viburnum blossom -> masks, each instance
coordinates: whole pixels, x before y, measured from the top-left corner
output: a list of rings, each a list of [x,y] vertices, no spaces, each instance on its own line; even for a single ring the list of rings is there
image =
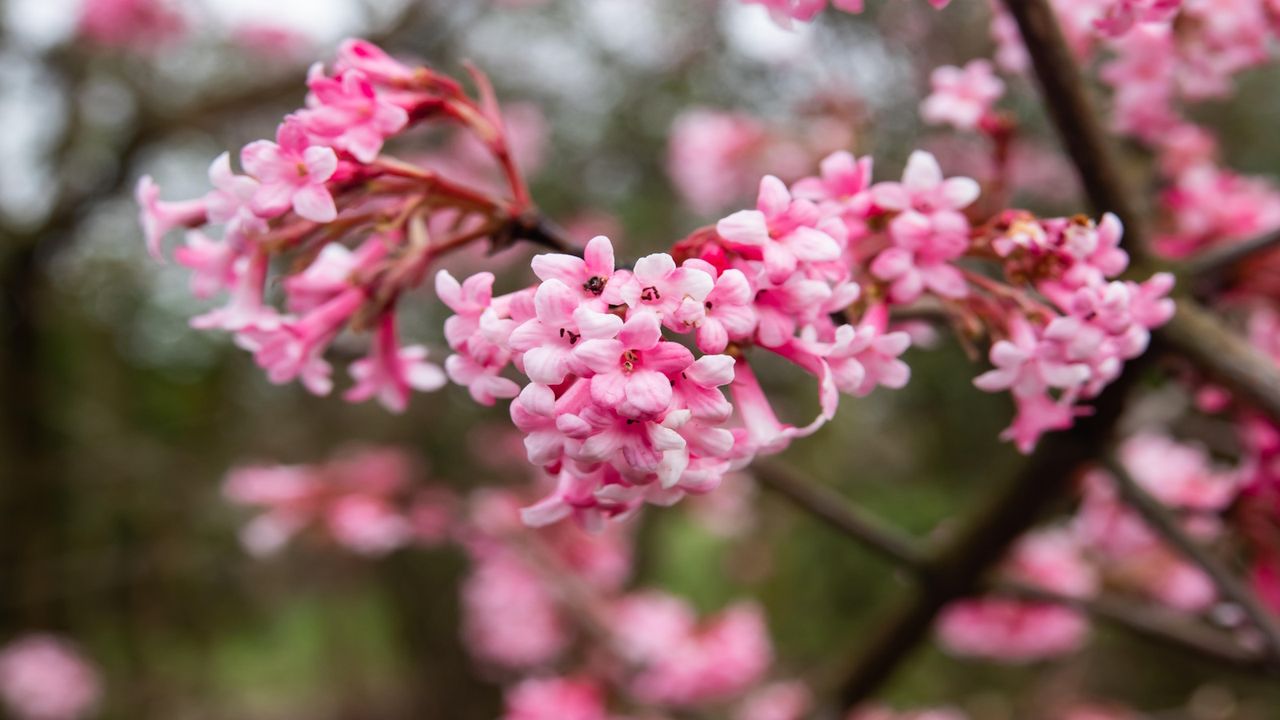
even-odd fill
[[[448,539],[463,548],[472,565],[460,588],[461,638],[475,662],[508,678],[506,717],[533,718],[622,717],[609,709],[614,702],[661,711],[702,711],[728,707],[736,720],[802,720],[810,706],[810,690],[800,682],[772,677],[773,653],[761,607],[741,601],[702,618],[686,600],[660,591],[626,589],[632,570],[632,527],[616,524],[587,537],[571,525],[531,529],[520,523],[520,495],[508,490],[480,489],[458,503],[440,486],[406,487],[404,458],[392,450],[368,450],[313,467],[250,468],[237,471],[228,479],[227,493],[234,501],[268,507],[272,515],[292,515],[297,523],[351,504],[379,502],[426,546]],[[357,554],[370,555],[366,547],[343,543]],[[362,536],[375,537],[379,524],[359,531]],[[362,474],[359,491],[350,490],[355,474]]]
[[[772,19],[779,25],[785,28],[791,27],[793,21],[808,22],[827,7],[827,0],[741,0],[747,4],[760,5],[767,9]],[[839,10],[850,13],[861,13],[865,6],[865,0],[831,0],[831,5]],[[940,9],[946,7],[952,0],[928,0],[932,6]]]
[[[1018,416],[1005,434],[1025,451],[1031,448],[1043,432],[1068,427],[1082,410],[1074,407],[1077,401],[1092,398],[1119,375],[1123,363],[1144,353],[1152,330],[1168,321],[1174,311],[1173,301],[1166,297],[1173,285],[1173,276],[1161,272],[1143,283],[1111,280],[1127,267],[1128,257],[1118,246],[1122,229],[1117,218],[1108,214],[1098,225],[1082,218],[1039,220],[1017,213],[1006,213],[995,225],[990,248],[1004,260],[1007,270],[1028,277],[1041,300],[1021,292],[1001,293],[1013,312],[1004,322],[1004,338],[994,343],[989,356],[995,369],[976,378],[975,385],[988,392],[1010,390],[1018,407]]]
[[[749,604],[731,606],[699,628],[692,608],[676,598],[657,593],[633,595],[623,599],[614,611],[620,639],[620,648],[626,657],[643,668],[631,682],[632,693],[641,700],[667,706],[682,707],[722,701],[740,694],[759,680],[772,664],[772,650],[760,608]]]
[[[794,681],[777,682],[764,686],[748,695],[734,713],[733,720],[802,720],[811,714],[813,703],[812,691],[802,683]]]
[[[602,689],[588,680],[578,680],[566,678],[546,678],[542,679],[529,679],[514,687],[507,694],[505,711],[501,720],[608,720]]]
[[[1023,662],[1050,657],[1075,650],[1081,645],[1088,627],[1087,620],[1076,610],[1052,604],[997,598],[984,598],[953,603],[940,615],[938,623],[939,638],[945,648],[955,654],[1018,662]],[[1032,585],[1073,597],[1088,597],[1096,590],[1097,582],[1093,569],[1082,556],[1080,546],[1068,530],[1060,528],[1028,535],[1018,542],[1004,568],[1009,576]]]
[[[1137,23],[1161,23],[1170,21],[1182,6],[1182,0],[1109,0],[1102,16],[1095,23],[1099,30],[1108,35],[1117,36],[1125,34]]]
[[[102,686],[98,670],[70,643],[56,636],[44,634],[30,634],[19,637],[0,648],[0,700],[16,720],[76,720],[89,717],[102,696]]]
[[[882,705],[873,705],[856,709],[849,714],[846,720],[967,720],[968,716],[959,710],[948,708],[936,708],[907,711],[897,711]]]
[[[424,280],[427,264],[473,241],[496,238],[502,229],[516,226],[529,200],[523,180],[517,173],[487,81],[477,74],[482,99],[471,99],[453,79],[400,63],[367,42],[346,41],[331,73],[316,65],[310,72],[307,106],[283,120],[273,141],[253,141],[239,153],[245,175],[235,174],[228,153],[217,158],[209,172],[214,189],[203,198],[181,202],[161,201],[159,188],[147,177],[138,182],[137,196],[149,249],[159,258],[164,237],[174,229],[222,225],[220,233],[194,230],[176,254],[178,262],[192,271],[192,291],[202,298],[229,291],[231,302],[192,321],[195,327],[235,332],[237,344],[251,351],[275,383],[300,379],[310,391],[324,395],[333,388],[332,369],[323,355],[345,330],[374,330],[369,355],[350,367],[356,385],[344,395],[354,402],[376,397],[392,411],[405,409],[411,390],[435,390],[442,384],[443,373],[425,360],[424,346],[401,347],[394,312],[399,296]],[[382,153],[383,142],[409,129],[411,120],[456,118],[465,131],[476,136],[508,183],[509,199],[456,183]],[[449,372],[465,380],[481,403],[515,395],[516,388],[490,371],[493,359],[477,341]],[[287,315],[268,303],[263,289],[271,282],[271,256],[310,247],[316,251],[300,272],[283,278]]]
[[[1117,585],[1131,589],[1173,608],[1190,612],[1200,612],[1208,609],[1216,600],[1216,592],[1209,577],[1166,544],[1135,512],[1122,503],[1114,486],[1114,481],[1106,472],[1096,471],[1085,477],[1084,499],[1075,521],[1075,532],[1088,549],[1103,575]],[[1216,525],[1201,523],[1198,529],[1194,524],[1189,528],[1206,539],[1216,534]]]
[[[263,511],[244,528],[240,537],[246,548],[255,555],[269,555],[278,552],[292,537],[309,528],[321,529],[334,542],[360,555],[381,556],[414,541],[414,526],[404,515],[399,505],[411,490],[409,485],[414,472],[411,460],[396,451],[369,449],[351,452],[324,465],[312,466],[245,466],[228,473],[223,489],[224,495],[233,503],[259,508]]]
[[[182,35],[186,27],[186,20],[176,9],[170,0],[81,0],[77,28],[78,36],[100,46],[145,52]]]
[[[337,212],[333,197],[326,185],[338,169],[338,160],[333,148],[320,145],[313,145],[303,124],[296,118],[287,118],[278,129],[276,142],[261,140],[246,146],[241,153],[241,162],[248,174],[261,183],[250,201],[251,210],[260,217],[269,218],[278,216],[291,208],[302,218],[319,223],[327,223],[336,219]]]
[[[930,124],[949,124],[960,130],[974,130],[991,111],[994,104],[1004,93],[1005,85],[995,74],[990,62],[981,59],[971,61],[962,68],[951,66],[936,67],[931,76],[932,93],[921,104],[921,117]]]
[[[144,177],[138,191],[149,245],[157,255],[168,230],[189,228],[188,244],[176,253],[201,297],[229,291],[229,304],[193,319],[194,327],[232,332],[276,384],[298,380],[314,394],[328,394],[336,384],[328,349],[349,332],[370,334],[369,351],[348,367],[355,384],[342,394],[351,402],[375,398],[394,413],[406,410],[412,392],[438,389],[446,376],[487,406],[510,398],[509,412],[548,493],[524,512],[525,522],[543,526],[569,517],[592,530],[633,514],[645,503],[665,505],[717,488],[725,475],[820,429],[837,411],[840,393],[857,397],[908,383],[911,336],[894,325],[894,310],[929,297],[969,327],[987,331],[997,369],[978,379],[987,391],[1011,389],[1020,412],[1006,435],[1028,452],[1042,432],[1068,427],[1125,363],[1145,350],[1150,331],[1171,315],[1170,275],[1140,283],[1113,279],[1127,265],[1118,220],[1045,220],[1014,210],[974,226],[980,186],[968,177],[946,177],[934,156],[913,152],[900,182],[872,180],[872,159],[838,151],[821,162],[820,173],[789,185],[771,174],[760,179],[756,203],[630,264],[618,263],[611,239],[597,235],[581,251],[536,255],[530,264],[537,283],[496,294],[496,276],[484,271],[461,281],[442,268],[435,273],[436,295],[454,313],[443,326],[450,352],[439,369],[424,344],[401,345],[397,305],[448,252],[486,240],[499,248],[520,239],[563,247],[537,211],[515,165],[502,114],[485,77],[475,72],[476,100],[450,77],[398,62],[367,42],[347,41],[331,70],[311,68],[307,106],[282,121],[275,142],[253,142],[240,153],[246,175],[236,175],[226,154],[211,166],[212,193],[193,202],[161,202],[156,185]],[[434,120],[459,125],[504,179],[502,187],[466,184],[387,153],[397,135]],[[759,353],[769,353],[803,370],[817,385],[818,413],[806,423],[780,418],[752,365]],[[280,279],[283,308],[267,301],[274,257],[287,252],[304,258]],[[362,528],[377,512],[367,497],[349,503],[342,516]],[[287,538],[295,529],[276,512],[273,534]],[[989,68],[973,64],[974,84],[990,86]],[[969,266],[981,263],[1019,281],[1015,284]],[[370,548],[397,543],[394,532]],[[202,228],[221,223],[221,235]]]

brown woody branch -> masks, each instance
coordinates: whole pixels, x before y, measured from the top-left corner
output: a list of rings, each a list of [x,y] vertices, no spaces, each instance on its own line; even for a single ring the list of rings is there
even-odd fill
[[[995,595],[1070,607],[1146,639],[1193,656],[1213,659],[1252,672],[1274,671],[1280,667],[1265,654],[1241,646],[1221,633],[1191,621],[1187,617],[1158,607],[1138,606],[1110,597],[1084,598],[1065,595],[1016,581],[1000,580],[984,586],[985,591]],[[777,493],[802,510],[823,520],[828,526],[910,573],[927,586],[931,584],[937,563],[919,542],[875,516],[855,506],[833,490],[805,478],[793,470],[774,462],[766,461],[753,466],[753,474],[767,488]]]
[[[1278,666],[1264,654],[1244,647],[1220,633],[1197,623],[1187,622],[1184,616],[1150,604],[1136,605],[1108,597],[1080,598],[1054,593],[1026,584],[1002,581],[994,584],[991,591],[995,594],[1035,602],[1045,602],[1073,608],[1171,649],[1188,652],[1193,656],[1226,663],[1238,669],[1253,672],[1275,672]]]
[[[1206,548],[1186,533],[1176,517],[1165,507],[1142,488],[1120,464],[1108,457],[1106,464],[1114,478],[1121,496],[1125,502],[1136,510],[1151,528],[1178,551],[1197,565],[1212,581],[1223,598],[1239,606],[1266,641],[1269,657],[1280,664],[1280,626],[1242,581]]]
[[[1274,233],[1236,243],[1207,250],[1188,261],[1182,271],[1183,276],[1193,280],[1212,279],[1249,259],[1280,247],[1280,233]]]
[[[752,465],[752,475],[766,487],[782,496],[842,534],[853,539],[899,566],[917,575],[927,571],[929,558],[912,537],[848,502],[837,492],[825,486],[807,480],[794,471],[773,461],[761,461]]]

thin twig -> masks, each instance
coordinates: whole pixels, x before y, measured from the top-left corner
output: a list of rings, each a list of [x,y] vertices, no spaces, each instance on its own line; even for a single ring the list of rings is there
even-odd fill
[[[1184,276],[1196,279],[1212,277],[1233,267],[1255,256],[1280,247],[1280,233],[1273,233],[1233,244],[1217,247],[1203,252],[1188,261],[1182,271]]]
[[[1275,421],[1280,422],[1280,373],[1275,362],[1252,347],[1238,334],[1228,329],[1218,317],[1192,300],[1178,299],[1176,313],[1169,323],[1154,333],[1155,348],[1173,351],[1193,364],[1219,383],[1234,391],[1241,401],[1254,406]]]
[[[1238,605],[1265,639],[1270,657],[1280,663],[1280,626],[1247,587],[1206,548],[1187,534],[1172,513],[1142,488],[1125,468],[1111,458],[1107,458],[1106,464],[1114,478],[1121,497],[1142,516],[1149,526],[1208,575],[1223,598]]]
[[[992,594],[1030,601],[1050,603],[1073,608],[1153,641],[1178,650],[1189,651],[1192,655],[1228,663],[1240,669],[1253,671],[1272,670],[1276,668],[1266,655],[1240,646],[1230,638],[1199,624],[1187,622],[1185,617],[1159,607],[1144,604],[1140,606],[1107,597],[1087,598],[1068,596],[1023,583],[1000,581],[993,585]]]
[[[799,507],[840,532],[915,574],[926,572],[928,568],[928,557],[915,540],[901,531],[849,502],[828,487],[806,480],[794,471],[773,461],[761,461],[752,466],[753,475],[766,487],[778,493]]]
[[[1277,669],[1267,656],[1241,646],[1222,634],[1187,620],[1185,616],[1156,607],[1134,605],[1109,597],[1087,598],[1064,595],[1021,582],[1002,580],[995,582],[986,589],[990,594],[1069,607],[1163,645],[1197,655],[1228,663],[1245,670],[1260,671]],[[763,462],[753,466],[753,474],[763,485],[791,502],[801,510],[815,516],[846,537],[879,554],[915,575],[927,575],[933,570],[920,543],[884,521],[860,509],[834,491],[776,462]]]

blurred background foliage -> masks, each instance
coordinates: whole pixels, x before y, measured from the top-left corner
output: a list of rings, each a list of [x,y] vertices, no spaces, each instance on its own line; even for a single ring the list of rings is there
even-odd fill
[[[106,672],[105,718],[493,718],[498,708],[497,686],[472,668],[458,641],[457,585],[465,560],[454,551],[410,551],[372,562],[304,542],[265,562],[248,557],[235,538],[245,516],[219,496],[225,470],[245,461],[313,463],[355,444],[389,444],[411,450],[437,482],[459,488],[530,481],[522,465],[478,462],[507,424],[504,408],[479,408],[456,388],[416,397],[405,416],[269,384],[248,356],[225,339],[190,331],[185,321],[204,306],[186,293],[184,272],[147,259],[128,190],[136,176],[151,172],[173,198],[203,193],[208,159],[271,133],[280,116],[302,102],[305,63],[326,57],[344,34],[374,33],[393,53],[415,55],[453,73],[469,58],[490,73],[504,102],[533,102],[545,115],[549,142],[533,190],[545,212],[566,222],[588,211],[616,218],[622,252],[632,257],[663,248],[714,217],[686,210],[663,168],[671,123],[691,106],[745,111],[788,129],[816,102],[838,100],[858,154],[875,154],[878,178],[895,176],[911,148],[937,148],[948,170],[985,151],[980,140],[949,137],[921,127],[915,112],[931,67],[989,53],[986,4],[960,1],[936,15],[924,3],[874,2],[863,17],[829,14],[792,34],[771,27],[761,10],[713,0],[558,0],[517,9],[474,0],[313,3],[316,27],[298,61],[253,56],[219,38],[214,23],[195,40],[156,49],[149,57],[97,52],[49,31],[38,2],[4,3],[3,143],[3,386],[0,390],[0,640],[25,630],[57,630],[80,641]],[[895,570],[767,495],[757,494],[754,530],[733,540],[717,539],[682,508],[643,513],[636,584],[664,586],[710,611],[738,597],[758,597],[767,608],[782,667],[819,683],[836,673],[903,590]],[[944,335],[935,349],[910,351],[915,375],[907,389],[845,404],[836,422],[790,450],[787,460],[875,512],[919,534],[934,532],[963,515],[1018,462],[1013,449],[995,438],[1010,416],[1005,399],[975,391],[966,352]],[[1064,695],[1118,699],[1149,710],[1184,707],[1193,696],[1232,697],[1230,717],[1275,718],[1277,694],[1100,627],[1088,651],[1063,663],[1012,668],[960,662],[927,648],[897,675],[888,696],[904,704],[956,703],[978,718],[1034,717],[1048,699]],[[1277,166],[1275,77],[1251,77],[1237,104],[1205,110],[1225,126],[1229,156],[1256,172]],[[1016,203],[1051,212],[1077,208],[1071,174],[1055,153],[1030,85],[1018,84],[1013,103],[1055,196],[1016,189]],[[409,321],[417,337],[440,346],[441,307],[423,291]],[[812,388],[790,375],[775,384],[797,417],[812,409]],[[527,250],[504,255],[499,287],[514,288],[527,280]],[[481,258],[462,258],[455,273],[476,269]],[[234,98],[212,113],[191,110]]]

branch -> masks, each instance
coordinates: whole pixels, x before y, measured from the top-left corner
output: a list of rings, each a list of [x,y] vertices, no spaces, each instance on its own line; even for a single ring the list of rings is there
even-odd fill
[[[1158,501],[1145,491],[1119,463],[1108,458],[1106,464],[1114,478],[1121,496],[1160,536],[1203,570],[1211,579],[1222,597],[1238,605],[1265,639],[1272,659],[1280,663],[1280,626],[1246,586],[1208,550],[1185,532],[1176,518]]]
[[[798,507],[813,515],[834,529],[917,575],[928,571],[928,557],[913,538],[848,502],[836,492],[822,485],[808,481],[789,469],[775,462],[765,461],[752,465],[752,473],[763,485],[785,497]]]
[[[1274,233],[1232,244],[1210,249],[1199,254],[1187,262],[1182,273],[1186,277],[1197,280],[1212,278],[1255,256],[1280,247],[1280,233]]]
[[[1047,0],[1004,0],[1004,4],[1016,21],[1033,64],[1043,98],[1061,139],[1077,170],[1083,187],[1096,213],[1113,212],[1125,223],[1126,248],[1136,261],[1145,259],[1147,233],[1141,212],[1117,162],[1117,155],[1100,122],[1072,52],[1066,42],[1053,9]]]
[[[1275,422],[1280,422],[1280,373],[1275,362],[1252,347],[1241,337],[1227,328],[1218,317],[1190,299],[1178,299],[1176,313],[1169,323],[1154,333],[1156,344],[1181,355],[1218,382],[1234,391],[1241,400],[1255,406]]]
[[[1248,671],[1273,671],[1278,668],[1266,655],[1244,648],[1220,633],[1187,621],[1185,616],[1161,608],[1144,605],[1140,607],[1111,598],[1081,598],[1053,592],[1025,583],[1001,580],[985,588],[989,594],[1034,602],[1049,603],[1072,608],[1162,645],[1197,656],[1211,658]],[[933,566],[919,543],[889,524],[855,506],[837,493],[775,462],[766,461],[753,466],[753,473],[765,487],[778,493],[803,511],[815,516],[843,535],[892,561],[927,583]]]
[[[1277,666],[1265,655],[1242,647],[1224,635],[1200,625],[1186,622],[1182,616],[1159,607],[1145,604],[1138,606],[1110,598],[1079,598],[1051,592],[1038,587],[1021,583],[1001,581],[995,584],[992,589],[994,594],[1035,602],[1044,602],[1073,608],[1170,648],[1189,652],[1194,655],[1226,663],[1243,670],[1256,671],[1274,670]]]

